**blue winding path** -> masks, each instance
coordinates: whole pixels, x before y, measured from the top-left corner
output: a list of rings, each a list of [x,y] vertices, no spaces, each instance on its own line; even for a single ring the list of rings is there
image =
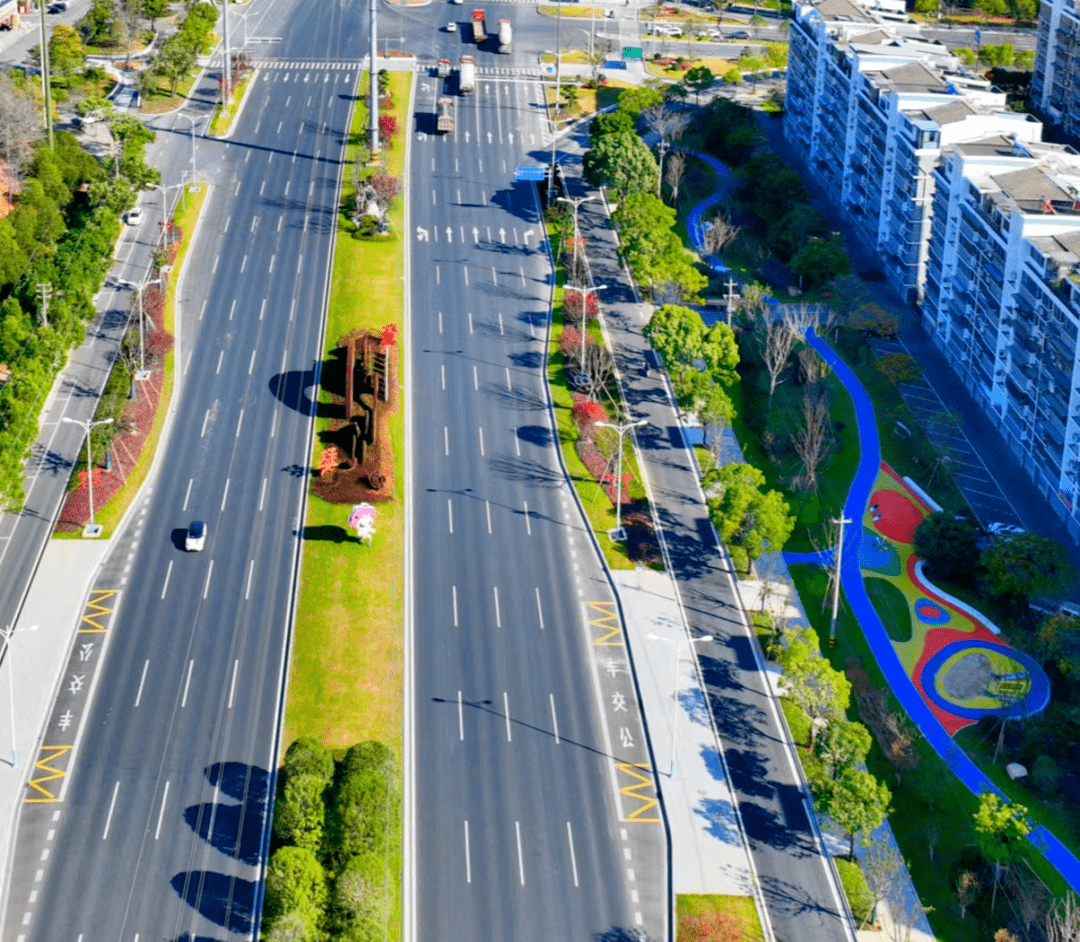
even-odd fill
[[[841,581],[848,600],[890,688],[927,741],[964,784],[975,794],[991,790],[1007,801],[1007,796],[990,781],[956,744],[938,721],[914,685],[899,659],[880,619],[867,594],[859,562],[859,545],[863,536],[861,526],[846,529]],[[859,465],[845,504],[845,517],[861,521],[877,477],[881,456],[875,413],[870,398],[851,369],[813,330],[809,328],[806,339],[830,366],[850,394],[855,408],[860,444]],[[1058,871],[1075,892],[1080,893],[1080,860],[1043,825],[1035,825],[1027,838]],[[722,182],[720,188],[693,208],[687,218],[688,231],[694,245],[703,253],[702,216],[724,198],[731,179],[730,169],[711,156],[694,151],[695,156],[713,168]],[[787,562],[822,562],[817,553],[785,554]],[[728,270],[719,259],[709,258],[708,263],[715,271],[724,272]]]

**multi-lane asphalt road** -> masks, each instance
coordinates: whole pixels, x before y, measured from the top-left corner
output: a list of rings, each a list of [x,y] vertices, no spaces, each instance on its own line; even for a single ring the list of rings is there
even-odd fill
[[[253,929],[292,590],[313,412],[310,397],[319,347],[330,243],[335,228],[337,183],[356,70],[324,69],[317,60],[352,56],[359,42],[360,18],[352,5],[333,2],[297,10],[282,42],[283,53],[307,67],[265,72],[253,87],[233,140],[205,146],[203,155],[215,178],[184,280],[178,364],[179,403],[159,474],[124,544],[116,548],[95,588],[108,612],[80,635],[40,757],[64,774],[42,780],[22,809],[4,929],[8,940],[212,938]],[[182,553],[182,529],[196,516],[209,524],[204,553]]]

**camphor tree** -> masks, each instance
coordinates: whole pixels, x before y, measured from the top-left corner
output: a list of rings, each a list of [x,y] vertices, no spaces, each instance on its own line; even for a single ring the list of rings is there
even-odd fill
[[[1066,584],[1072,575],[1072,568],[1067,549],[1056,541],[1032,532],[1027,532],[1002,539],[995,539],[983,550],[979,560],[979,579],[985,589],[993,595],[1025,603],[1030,598],[1054,592]]]
[[[850,697],[851,685],[843,673],[833,669],[828,660],[821,655],[817,637],[812,628],[804,626],[786,631],[786,643],[778,654],[778,662],[782,669],[786,695],[802,708],[810,720],[810,747],[815,748],[818,728],[844,716]]]
[[[923,519],[915,531],[913,546],[917,555],[924,559],[931,575],[949,579],[970,577],[974,571],[978,558],[976,544],[980,533],[973,520],[957,518],[954,514],[946,512],[934,512]]]
[[[994,883],[991,909],[993,913],[1003,863],[1011,859],[1016,842],[1025,837],[1031,831],[1027,818],[1027,809],[1022,805],[1004,802],[995,792],[985,792],[980,795],[979,809],[974,813],[974,823],[980,850],[985,858],[994,865]]]
[[[705,488],[716,494],[708,500],[710,517],[728,550],[734,565],[739,572],[748,572],[753,561],[765,553],[780,551],[793,530],[795,520],[779,492],[761,490],[766,481],[762,472],[752,466],[740,462],[709,470],[704,477]]]
[[[832,783],[823,801],[825,812],[837,822],[850,837],[849,859],[854,859],[854,845],[856,836],[868,834],[882,824],[890,809],[891,794],[887,786],[866,770],[848,767]]]
[[[636,133],[618,132],[602,136],[584,155],[583,166],[589,182],[596,186],[607,186],[616,200],[620,202],[632,193],[655,192],[659,173],[658,165],[650,150]]]

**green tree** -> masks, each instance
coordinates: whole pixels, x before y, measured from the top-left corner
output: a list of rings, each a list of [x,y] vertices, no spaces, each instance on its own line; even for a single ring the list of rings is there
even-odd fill
[[[1070,678],[1080,675],[1080,618],[1060,611],[1045,619],[1039,627],[1036,635],[1037,651],[1043,663],[1052,664],[1063,677]]]
[[[1035,50],[1019,50],[1015,53],[1014,62],[1014,68],[1019,71],[1031,72],[1034,68],[1035,60]]]
[[[733,86],[739,85],[743,82],[742,73],[739,68],[733,66],[723,73],[722,77],[725,84]]]
[[[817,636],[809,626],[785,631],[783,644],[777,658],[783,672],[783,679],[787,694],[806,714],[810,720],[810,746],[815,749],[818,728],[830,722],[844,717],[850,698],[851,685],[843,673],[832,668],[828,660],[821,655]]]
[[[92,0],[90,9],[76,24],[76,28],[87,45],[99,47],[110,47],[119,44],[121,36],[121,27],[113,0]]]
[[[1064,587],[1072,576],[1072,568],[1066,548],[1056,541],[1032,532],[1028,532],[1001,539],[995,539],[983,550],[979,560],[979,575],[981,584],[991,595],[1025,601],[1031,597],[1052,593]]]
[[[1031,828],[1027,820],[1028,810],[1020,804],[1003,802],[995,792],[985,792],[980,795],[979,807],[973,817],[979,848],[985,858],[994,864],[994,886],[991,911],[993,911],[1002,865],[1011,858],[1017,843],[1029,833]]]
[[[1006,0],[976,0],[975,7],[986,15],[991,16],[1004,16],[1008,11],[1008,6]]]
[[[1014,47],[1010,44],[990,44],[982,47],[979,56],[981,61],[992,67],[1007,68],[1013,65],[1014,57]]]
[[[731,386],[737,378],[736,368],[739,361],[738,348],[731,328],[719,323],[707,328],[696,312],[683,306],[668,304],[657,309],[642,332],[669,369],[678,365],[696,368],[701,364],[711,381]]]
[[[715,76],[711,69],[703,65],[689,69],[685,74],[684,79],[685,85],[695,91],[697,100],[700,102],[700,96],[701,92],[709,89],[714,84]]]
[[[142,14],[150,20],[151,29],[156,29],[156,20],[166,14],[170,5],[171,0],[143,0],[142,5]]]
[[[54,76],[67,76],[84,67],[86,55],[79,33],[71,26],[62,23],[55,26],[49,42],[49,63]]]
[[[299,939],[303,942],[320,942],[328,897],[326,875],[315,856],[308,850],[299,847],[285,846],[276,851],[271,858],[267,870],[265,885],[264,917],[270,931],[281,920],[302,921],[303,929]]]
[[[622,132],[609,134],[602,137],[587,151],[583,159],[584,170],[590,183],[595,186],[605,185],[609,188],[618,202],[633,192],[656,192],[659,173],[658,165],[652,153],[639,136],[633,133]]]
[[[887,786],[866,770],[847,766],[842,771],[823,797],[823,810],[839,824],[849,836],[849,859],[854,859],[854,844],[857,834],[867,835],[882,824],[890,809],[891,794]]]
[[[351,748],[340,768],[327,820],[326,837],[328,855],[337,868],[352,857],[369,853],[384,853],[398,819],[397,800],[393,787],[396,766],[388,749],[380,743],[365,744]]]
[[[765,480],[763,473],[748,464],[735,463],[710,470],[705,477],[706,489],[714,494],[708,502],[711,519],[728,549],[735,567],[740,571],[747,572],[752,562],[766,552],[779,552],[793,530],[795,520],[779,491],[762,491]]]
[[[959,47],[953,50],[953,52],[964,66],[970,67],[974,67],[976,63],[976,54],[974,50],[968,47]]]
[[[836,233],[826,238],[812,236],[791,260],[790,267],[794,273],[801,276],[809,286],[815,287],[826,283],[838,277],[849,274],[851,270],[851,261],[848,255],[842,238]]]
[[[171,96],[175,98],[179,81],[193,69],[196,63],[197,50],[190,45],[182,41],[178,41],[179,33],[163,46],[155,61],[154,68],[156,72],[169,80],[171,84]]]
[[[383,939],[389,914],[388,901],[386,891],[386,862],[379,856],[370,854],[350,858],[335,881],[330,907],[331,927],[335,938],[369,942]]]
[[[282,777],[286,779],[305,775],[314,776],[326,787],[332,783],[335,770],[333,754],[323,743],[313,737],[300,737],[288,747],[282,763]]]
[[[620,91],[618,99],[617,109],[630,115],[636,120],[645,109],[661,103],[664,97],[658,90],[645,86],[640,86]]]
[[[10,217],[0,219],[0,288],[15,283],[22,275],[29,263],[29,256],[20,245],[15,233]],[[11,355],[3,353],[8,337],[8,329],[14,330],[14,324],[9,328],[4,317],[0,323],[0,362],[7,362]],[[12,303],[16,303],[13,298],[9,298]]]
[[[939,0],[916,0],[914,8],[915,12],[926,15],[932,14],[937,12],[939,8]]]
[[[273,834],[277,843],[295,845],[317,854],[321,851],[326,812],[324,796],[328,784],[319,777],[311,774],[297,774],[287,778],[274,807]]]
[[[974,573],[978,556],[976,545],[979,535],[979,530],[972,520],[958,519],[954,514],[946,512],[935,512],[924,518],[915,531],[913,546],[916,554],[925,560],[931,576],[937,576],[945,579],[968,578]]]
[[[840,772],[848,768],[857,768],[864,763],[871,747],[871,737],[869,732],[861,722],[847,720],[843,714],[838,714],[825,726],[820,735],[815,738],[815,751],[828,770],[831,777],[836,778]]]
[[[637,116],[627,111],[617,110],[616,111],[597,114],[590,123],[590,145],[594,144],[600,138],[606,135],[616,133],[634,133],[636,128]]]
[[[1007,0],[1007,4],[1011,15],[1018,21],[1023,20],[1035,20],[1038,15],[1039,9],[1037,0]]]

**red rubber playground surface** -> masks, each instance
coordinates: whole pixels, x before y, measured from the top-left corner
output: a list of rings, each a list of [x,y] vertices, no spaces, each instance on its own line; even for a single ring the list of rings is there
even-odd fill
[[[883,461],[865,512],[859,562],[864,580],[883,579],[901,591],[909,606],[911,634],[907,641],[891,640],[894,648],[918,692],[950,736],[987,714],[1014,716],[1028,715],[1042,709],[1049,698],[1048,682],[1039,665],[1000,640],[987,619],[974,610],[937,589],[921,573],[921,561],[912,548],[915,530],[932,509]],[[895,637],[903,634],[902,626],[895,626]],[[879,612],[883,620],[889,613]]]

